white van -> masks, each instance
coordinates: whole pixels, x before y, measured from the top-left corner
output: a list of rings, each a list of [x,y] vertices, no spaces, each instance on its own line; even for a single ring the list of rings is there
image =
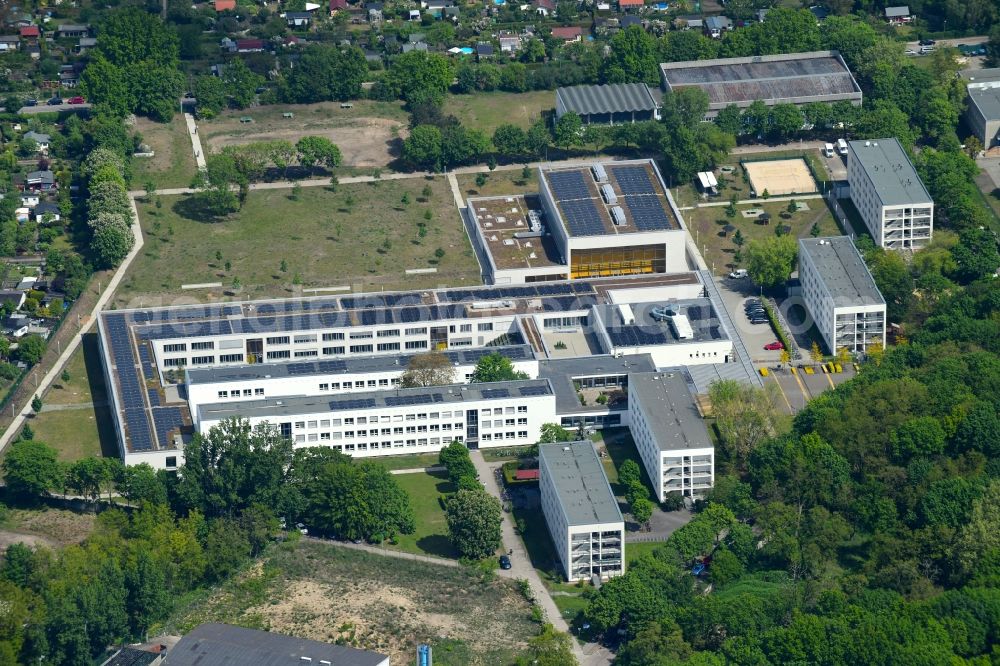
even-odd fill
[[[837,152],[842,156],[848,156],[848,145],[845,139],[842,138],[837,140]]]
[[[823,155],[828,158],[832,158],[834,155],[834,145],[831,143],[825,143],[823,150]]]

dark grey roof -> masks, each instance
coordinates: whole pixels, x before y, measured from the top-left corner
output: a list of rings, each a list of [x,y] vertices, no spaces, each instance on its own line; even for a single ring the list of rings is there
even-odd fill
[[[123,647],[111,657],[101,664],[101,666],[147,666],[160,658],[162,654],[129,647]]]
[[[566,515],[568,526],[621,523],[623,519],[601,463],[592,443],[588,440],[569,443],[544,444],[539,446],[540,468],[553,481],[559,503]]]
[[[39,143],[49,143],[51,139],[49,134],[34,132],[36,131],[29,131],[24,133],[23,138],[31,139]]]
[[[26,175],[27,180],[39,180],[43,182],[54,182],[54,175],[52,171],[48,170],[42,171],[36,171],[30,172]]]
[[[630,393],[640,406],[660,451],[713,447],[712,442],[704,422],[699,413],[683,372],[657,372],[629,375]]]
[[[885,302],[870,272],[856,247],[848,236],[821,238],[804,238],[799,240],[800,252],[807,254],[817,270],[818,276],[838,305],[884,305]]]
[[[883,205],[890,206],[912,204],[933,204],[932,199],[919,177],[906,152],[896,138],[850,141],[851,159],[856,159],[874,186],[875,193]]]
[[[654,372],[656,368],[649,354],[636,354],[617,357],[609,355],[556,359],[548,359],[539,361],[538,379],[548,379],[556,396],[556,414],[561,415],[581,413],[604,412],[607,408],[601,405],[580,405],[573,379],[618,375],[625,375],[635,372]]]
[[[389,657],[374,652],[273,633],[222,624],[206,623],[199,626],[186,635],[170,650],[164,663],[168,666],[282,666],[309,664],[316,666],[324,660],[337,666],[389,666]]]
[[[188,382],[193,385],[295,376],[330,376],[340,374],[362,374],[405,369],[413,355],[380,355],[376,356],[355,356],[336,360],[281,363],[263,363],[207,368],[187,368]],[[483,356],[496,353],[515,361],[534,358],[534,354],[530,345],[516,345],[514,346],[449,350],[441,352],[455,365],[473,366]]]
[[[969,87],[968,92],[969,100],[979,111],[987,121],[993,121],[1000,120],[1000,88],[979,88]]]
[[[556,92],[557,100],[561,100],[566,109],[581,115],[623,112],[652,111],[658,106],[644,83],[629,84],[585,85],[558,88]]]
[[[31,211],[36,215],[43,215],[47,213],[58,214],[60,213],[60,209],[58,205],[50,202],[41,202]]]
[[[495,52],[492,44],[479,42],[476,47],[477,54],[482,55],[491,55]]]
[[[910,16],[910,11],[908,6],[896,6],[892,7],[885,7],[885,16],[888,18],[901,17]]]
[[[413,405],[460,405],[465,402],[535,396],[552,395],[553,391],[547,380],[522,380],[507,382],[496,382],[477,384],[455,384],[442,386],[350,393],[341,398],[299,396],[271,399],[206,404],[199,407],[200,420],[219,420],[232,417],[259,418],[286,417],[327,412],[336,413]]]
[[[836,51],[819,51],[815,52],[667,63],[660,64],[661,74],[669,89],[690,86],[700,87],[709,95],[710,109],[719,109],[731,104],[747,105],[757,99],[769,104],[793,101],[799,103],[814,101],[861,100],[862,92],[840,56]]]
[[[730,29],[733,24],[729,18],[724,16],[712,16],[705,19],[704,24],[707,27],[711,29]]]
[[[679,344],[729,339],[729,337],[710,299],[704,298],[695,299],[676,299],[645,303],[634,303],[627,306],[631,311],[634,323],[624,323],[619,305],[603,304],[595,306],[593,311],[599,317],[612,344],[616,347],[637,347],[647,345]],[[691,326],[693,337],[689,339],[681,339],[667,321],[658,320],[653,317],[653,309],[670,306],[678,314],[686,316]]]

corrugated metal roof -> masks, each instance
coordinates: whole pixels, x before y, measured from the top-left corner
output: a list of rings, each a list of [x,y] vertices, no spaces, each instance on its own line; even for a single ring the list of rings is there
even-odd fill
[[[627,112],[652,111],[656,109],[656,103],[645,83],[629,84],[588,85],[559,88],[556,90],[557,99],[561,99],[566,109],[582,115]]]

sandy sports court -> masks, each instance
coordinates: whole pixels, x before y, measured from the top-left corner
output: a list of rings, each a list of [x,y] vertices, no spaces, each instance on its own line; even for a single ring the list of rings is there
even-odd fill
[[[766,190],[770,196],[781,196],[795,194],[807,194],[817,192],[816,184],[803,158],[753,162],[741,163],[749,177],[751,188],[758,197]]]

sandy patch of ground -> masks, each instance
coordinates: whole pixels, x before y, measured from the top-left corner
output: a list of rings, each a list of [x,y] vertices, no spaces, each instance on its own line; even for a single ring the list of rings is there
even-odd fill
[[[57,545],[54,541],[48,539],[40,536],[7,531],[0,531],[0,551],[4,551],[8,547],[16,543],[20,543],[35,548],[42,546],[53,548]]]
[[[395,158],[391,151],[397,137],[404,140],[408,132],[398,122],[384,118],[370,117],[360,117],[348,120],[332,118],[329,123],[315,122],[300,124],[296,127],[279,127],[267,122],[254,123],[232,128],[227,131],[216,125],[206,126],[205,131],[210,150],[214,152],[220,151],[227,146],[239,145],[260,141],[283,139],[293,143],[304,136],[324,136],[337,145],[343,154],[343,166],[364,167],[380,167],[386,165]]]
[[[11,509],[3,525],[9,530],[0,532],[0,547],[4,547],[10,543],[19,542],[35,546],[43,545],[52,547],[82,542],[93,531],[95,515],[58,509]]]

